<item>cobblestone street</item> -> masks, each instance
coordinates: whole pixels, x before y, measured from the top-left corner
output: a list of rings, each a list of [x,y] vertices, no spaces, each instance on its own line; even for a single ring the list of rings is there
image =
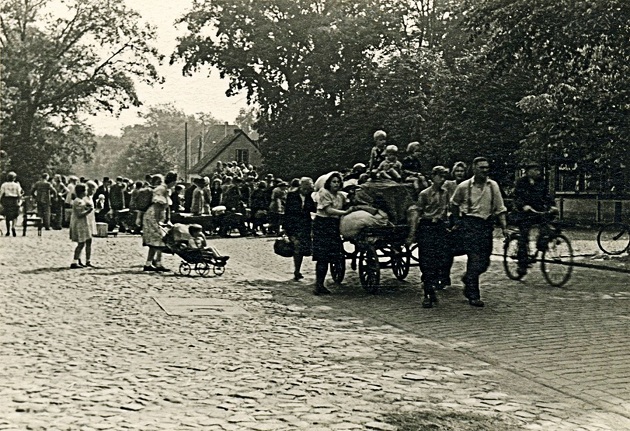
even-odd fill
[[[440,305],[430,310],[422,309],[418,269],[414,267],[405,282],[396,281],[389,270],[383,270],[381,295],[367,295],[361,288],[356,273],[349,269],[341,286],[331,284],[332,296],[313,297],[314,265],[307,259],[302,282],[291,281],[291,261],[272,254],[273,238],[212,239],[212,243],[230,257],[225,275],[205,277],[141,272],[146,253],[137,235],[93,239],[94,268],[69,270],[73,247],[65,231],[45,231],[40,238],[31,230],[27,237],[0,238],[0,302],[0,429],[83,430],[127,429],[150,430],[394,430],[389,414],[424,412],[477,414],[508,429],[553,430],[630,430],[630,293],[627,274],[575,267],[572,280],[562,289],[547,287],[537,267],[522,283],[507,279],[497,259],[482,280],[483,310],[467,306],[458,283],[439,293]],[[574,242],[577,254],[586,252],[595,242]],[[180,258],[166,255],[165,265],[176,271]],[[463,262],[457,260],[452,278],[458,281]]]

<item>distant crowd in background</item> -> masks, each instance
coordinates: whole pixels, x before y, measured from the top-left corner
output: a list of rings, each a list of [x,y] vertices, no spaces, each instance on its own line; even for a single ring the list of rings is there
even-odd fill
[[[213,263],[224,263],[228,259],[205,242],[205,235],[231,236],[236,230],[241,236],[286,234],[293,245],[294,279],[300,281],[303,257],[312,255],[316,265],[316,295],[329,294],[323,282],[329,268],[342,257],[343,250],[339,219],[356,211],[376,213],[379,209],[352,200],[353,192],[369,181],[406,183],[413,192],[415,204],[408,209],[410,230],[407,244],[417,243],[420,250],[420,266],[425,293],[424,307],[432,307],[436,302],[435,290],[450,286],[450,270],[453,260],[452,231],[460,230],[460,244],[468,258],[464,293],[472,306],[483,306],[479,291],[479,276],[487,269],[492,248],[492,232],[494,224],[498,219],[505,235],[507,211],[499,185],[488,177],[490,162],[481,156],[472,161],[472,178],[464,162],[456,162],[451,169],[434,165],[425,176],[418,142],[409,143],[401,160],[396,145],[386,145],[387,133],[379,130],[374,135],[374,143],[367,164],[359,163],[340,171],[334,171],[313,181],[310,177],[294,178],[288,182],[269,173],[261,177],[256,167],[235,162],[218,162],[210,175],[193,178],[186,184],[176,173],[148,174],[141,180],[105,177],[100,181],[81,177],[43,174],[28,193],[21,189],[16,173],[10,171],[0,189],[0,200],[7,227],[6,236],[16,236],[15,224],[20,211],[35,211],[46,230],[69,226],[71,240],[77,243],[71,268],[91,266],[91,238],[97,234],[99,222],[106,234],[122,232],[142,234],[143,245],[150,247],[143,271],[168,271],[161,262],[165,236],[164,225],[183,224],[191,227],[191,234],[211,257]],[[538,163],[529,163],[523,166],[527,173],[517,188],[519,196],[515,196],[519,211],[532,213],[522,228],[526,238],[530,228],[548,208],[556,211],[553,199],[547,192]],[[520,268],[526,272],[527,260],[523,257]],[[524,241],[521,255],[526,257]],[[85,249],[85,262],[80,261]]]

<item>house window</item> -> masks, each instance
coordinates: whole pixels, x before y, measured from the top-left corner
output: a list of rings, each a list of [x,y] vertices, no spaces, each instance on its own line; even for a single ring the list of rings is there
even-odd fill
[[[238,163],[243,163],[247,165],[249,164],[249,150],[247,149],[237,149],[236,152],[236,158],[235,158]]]

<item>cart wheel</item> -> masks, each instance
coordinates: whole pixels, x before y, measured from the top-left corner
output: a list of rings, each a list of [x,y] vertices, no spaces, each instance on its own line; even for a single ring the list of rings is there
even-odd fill
[[[359,277],[362,285],[367,292],[373,294],[379,293],[378,292],[380,281],[380,267],[378,257],[374,246],[369,246],[366,250],[361,252],[359,258]]]
[[[504,244],[503,259],[503,264],[505,272],[508,277],[513,280],[519,280],[523,278],[524,274],[518,272],[518,244],[519,234],[512,234],[505,240]]]
[[[213,273],[218,276],[220,276],[224,274],[225,270],[225,265],[220,266],[218,265],[214,265],[213,268]]]
[[[205,276],[209,273],[210,269],[210,267],[207,262],[201,262],[195,264],[195,271],[201,276]]]
[[[179,273],[180,275],[189,276],[191,272],[191,265],[186,262],[181,262],[179,266]]]
[[[405,246],[400,247],[392,247],[392,256],[391,260],[392,270],[396,278],[401,281],[405,279],[409,275],[410,261],[410,253]]]
[[[570,279],[573,268],[573,250],[570,241],[563,234],[550,237],[546,247],[542,254],[541,269],[544,277],[549,284],[555,287],[562,287]]]
[[[345,258],[341,257],[337,262],[331,262],[330,266],[331,270],[331,275],[335,283],[341,283],[343,280],[345,275],[346,265]]]

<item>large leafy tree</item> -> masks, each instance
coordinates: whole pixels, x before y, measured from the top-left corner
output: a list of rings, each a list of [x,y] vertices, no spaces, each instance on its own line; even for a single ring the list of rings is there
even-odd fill
[[[217,0],[210,2],[195,2],[193,10],[180,20],[187,24],[190,33],[180,40],[172,61],[184,60],[184,73],[189,73],[208,63],[219,69],[222,77],[230,77],[229,96],[242,90],[246,92],[249,100],[260,108],[256,129],[260,134],[269,169],[288,176],[296,163],[303,161],[304,149],[320,147],[318,163],[324,165],[334,162],[334,143],[328,139],[327,123],[341,115],[340,107],[347,91],[363,70],[373,67],[378,55],[382,55],[393,45],[400,42],[405,34],[403,19],[408,2],[400,0],[367,0],[359,2],[344,2],[321,0],[286,0],[252,1]]]
[[[155,35],[153,28],[141,23],[139,14],[127,8],[123,0],[71,0],[60,2],[45,0],[6,0],[0,7],[0,42],[3,68],[2,81],[8,91],[11,107],[2,118],[3,149],[8,153],[11,167],[27,182],[43,170],[67,165],[78,158],[89,158],[94,142],[90,128],[83,122],[84,115],[101,111],[116,113],[131,105],[140,105],[134,86],[134,79],[153,84],[160,79],[154,66],[162,57],[150,44]]]
[[[519,103],[528,120],[529,132],[524,142],[523,151],[538,157],[561,158],[566,156],[574,161],[583,161],[586,167],[591,162],[605,166],[628,160],[627,149],[630,137],[630,3],[624,0],[554,0],[482,0],[471,3],[466,20],[467,27],[485,39],[483,58],[493,66],[495,74],[506,76],[525,70],[532,75],[530,90]]]

